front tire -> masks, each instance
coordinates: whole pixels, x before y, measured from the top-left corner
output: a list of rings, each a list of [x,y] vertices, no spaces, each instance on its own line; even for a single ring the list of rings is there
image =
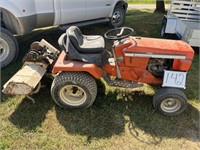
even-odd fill
[[[96,83],[94,79],[90,74],[83,72],[63,72],[56,76],[52,84],[51,89],[51,93],[52,97],[56,103],[60,106],[64,108],[86,108],[90,107],[93,103],[96,97],[97,93],[97,87]]]
[[[115,28],[123,26],[124,22],[125,24],[126,13],[123,7],[116,7],[113,12],[112,17],[110,19],[110,25]]]
[[[0,28],[0,33],[1,31],[0,36],[0,64],[1,62],[0,68],[4,68],[5,67],[15,60],[16,59],[18,55],[19,49],[17,41],[13,35],[7,30],[3,28]]]
[[[182,90],[174,88],[160,88],[156,93],[153,98],[153,105],[156,110],[165,115],[172,116],[176,116],[184,112],[187,108],[187,98],[185,94],[184,94]]]

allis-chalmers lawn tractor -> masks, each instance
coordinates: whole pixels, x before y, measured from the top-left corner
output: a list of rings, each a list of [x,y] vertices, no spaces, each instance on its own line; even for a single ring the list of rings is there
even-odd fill
[[[114,41],[112,49],[112,57],[105,47],[104,37],[100,36],[87,36],[82,34],[79,28],[72,26],[65,31],[67,32],[60,36],[58,42],[62,50],[61,52],[44,40],[40,42],[35,42],[31,45],[30,50],[23,59],[23,66],[4,86],[3,93],[14,95],[22,94],[28,97],[38,92],[41,86],[41,80],[43,76],[51,74],[54,78],[51,87],[51,95],[55,102],[60,106],[66,108],[89,108],[93,103],[97,94],[97,86],[94,78],[103,78],[108,85],[117,87],[128,88],[142,87],[143,83],[159,85],[161,87],[155,94],[153,98],[153,107],[164,115],[174,116],[183,112],[187,107],[187,99],[183,91],[185,88],[187,72],[191,66],[194,53],[193,49],[186,43],[182,41],[139,37],[135,37],[131,36],[134,30],[128,27],[123,27],[110,30],[105,33],[105,38]]]

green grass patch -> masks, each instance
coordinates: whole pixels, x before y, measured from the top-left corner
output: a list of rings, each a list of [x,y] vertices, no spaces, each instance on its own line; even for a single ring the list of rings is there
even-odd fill
[[[98,80],[98,95],[94,104],[91,108],[83,110],[66,110],[56,106],[51,97],[50,91],[51,81],[47,80],[43,80],[44,88],[37,94],[32,97],[35,99],[35,104],[23,96],[7,96],[2,94],[0,108],[0,149],[81,149],[132,149],[194,149],[198,149],[200,145],[199,138],[199,116],[200,106],[198,98],[199,94],[199,56],[196,54],[190,71],[188,75],[186,94],[189,100],[188,110],[184,113],[177,117],[169,117],[161,115],[155,111],[152,105],[152,99],[155,87],[147,85],[139,89],[129,90],[109,87],[101,81]],[[20,49],[20,55],[16,63],[6,68],[1,71],[1,86],[20,68],[22,59],[25,54],[29,49],[30,44],[35,41],[39,41],[43,38],[58,48],[57,39],[63,32],[55,28],[43,29],[35,31],[29,35],[18,37]],[[128,11],[127,16],[126,25],[135,29],[135,36],[141,36],[159,38],[160,27],[163,16],[162,14],[156,14],[151,10],[145,10],[143,11],[135,10],[133,11]],[[109,28],[106,23],[99,25],[94,25],[80,28],[84,34],[99,34],[103,35]],[[112,42],[108,41],[106,43],[107,49],[111,49]]]

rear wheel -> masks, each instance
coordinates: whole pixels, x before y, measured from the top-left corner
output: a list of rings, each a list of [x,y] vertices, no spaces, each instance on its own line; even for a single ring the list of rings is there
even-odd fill
[[[186,110],[187,108],[187,98],[185,94],[184,94],[182,90],[174,88],[160,88],[156,93],[153,98],[153,105],[156,110],[165,115],[171,116],[175,116],[180,114]]]
[[[97,86],[95,81],[93,77],[87,73],[83,72],[62,72],[64,73],[60,73],[54,80],[52,84],[51,90],[51,94],[55,102],[60,106],[66,108],[86,108],[90,107],[93,103],[96,97],[97,93]]]
[[[10,64],[12,62],[17,58],[19,49],[18,46],[18,44],[16,40],[10,32],[3,28],[0,28],[0,33],[1,31],[0,38],[0,58],[1,68],[3,68]]]
[[[125,23],[125,19],[126,15],[125,11],[123,7],[116,7],[113,12],[111,19],[110,17],[110,22],[111,26],[117,28],[115,27],[120,27]]]

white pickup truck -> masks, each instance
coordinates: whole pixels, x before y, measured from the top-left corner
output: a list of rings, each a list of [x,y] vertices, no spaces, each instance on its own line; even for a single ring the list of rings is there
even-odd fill
[[[0,26],[0,67],[2,68],[6,66],[12,62],[17,58],[18,52],[18,43],[13,35],[23,35],[29,33],[34,29],[42,27],[53,26],[59,26],[66,27],[72,25],[76,25],[80,26],[109,21],[113,27],[118,27],[123,25],[125,21],[125,15],[128,5],[126,0],[0,0],[0,19],[1,17]]]

